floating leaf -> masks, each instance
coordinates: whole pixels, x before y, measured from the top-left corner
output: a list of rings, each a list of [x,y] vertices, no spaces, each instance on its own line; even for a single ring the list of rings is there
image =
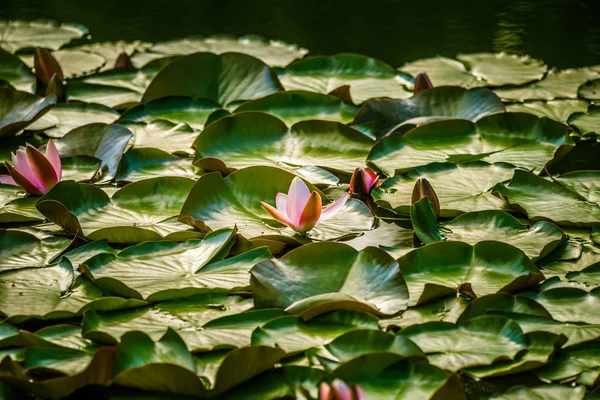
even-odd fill
[[[576,128],[581,134],[585,135],[590,133],[594,133],[600,136],[600,106],[590,106],[586,113],[575,113],[571,115],[568,119],[568,123]]]
[[[547,117],[554,120],[565,123],[573,113],[586,112],[588,109],[588,102],[581,100],[553,100],[551,101],[530,101],[522,103],[514,103],[506,105],[506,108],[508,112],[530,113],[542,117]]]
[[[30,92],[36,80],[34,74],[27,65],[16,56],[5,51],[0,48],[0,80],[5,81],[19,90]]]
[[[132,132],[134,136],[130,141],[130,145],[137,149],[146,149],[150,148],[159,149],[170,153],[186,155],[190,155],[194,153],[192,146],[199,133],[186,124],[182,123],[175,124],[164,120],[158,120],[147,124],[142,122],[137,123],[133,122],[119,120],[120,123]]]
[[[485,81],[488,86],[520,85],[541,79],[547,71],[547,67],[542,61],[530,57],[504,53],[474,53],[472,54],[461,54],[457,55],[457,59],[466,64],[470,73],[476,77]]]
[[[88,30],[81,25],[71,24],[58,24],[54,22],[20,21],[0,21],[0,47],[10,52],[14,52],[24,48],[41,47],[56,50],[73,40],[88,34]]]
[[[595,79],[587,82],[581,85],[578,89],[577,93],[579,97],[589,100],[600,100],[600,79]]]
[[[430,78],[434,86],[460,86],[466,88],[471,88],[475,87],[486,86],[486,82],[476,77],[470,73],[462,62],[449,58],[439,56],[436,57],[421,59],[404,64],[400,69],[410,74],[415,75],[421,72],[425,71]]]
[[[600,367],[600,343],[596,342],[591,342],[573,346],[564,350],[547,365],[537,370],[536,375],[541,378],[552,381],[561,381],[568,380],[589,386],[594,386],[600,374],[597,369]]]
[[[0,137],[5,137],[14,135],[32,123],[37,119],[50,110],[50,108],[56,101],[55,96],[41,97],[28,93],[6,88],[0,88]]]
[[[252,277],[251,283],[256,308],[276,307],[285,309],[291,312],[306,315],[315,315],[327,310],[340,309],[349,309],[373,312],[377,314],[394,314],[405,309],[408,301],[408,293],[404,279],[394,260],[382,250],[371,247],[358,251],[347,245],[339,243],[313,243],[301,247],[290,252],[278,260],[274,259],[257,264],[251,271]]]
[[[131,182],[163,176],[179,176],[193,179],[198,177],[199,169],[193,166],[190,159],[181,159],[161,150],[149,148],[134,148],[125,153],[122,158],[114,180]]]
[[[489,399],[492,400],[526,400],[535,398],[541,400],[583,400],[585,393],[585,388],[582,386],[571,387],[558,385],[544,385],[538,387],[530,388],[522,386],[514,387],[500,395],[495,395]]]
[[[48,264],[70,245],[71,240],[67,238],[57,237],[49,237],[40,239],[28,233],[15,230],[1,230],[0,235],[0,270],[1,272],[23,268],[38,267],[42,267]]]

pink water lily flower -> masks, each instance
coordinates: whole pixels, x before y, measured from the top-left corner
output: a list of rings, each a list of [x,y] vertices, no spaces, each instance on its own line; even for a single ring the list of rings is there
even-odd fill
[[[11,154],[12,158],[12,165],[6,163],[10,176],[4,176],[0,182],[10,184],[9,178],[12,177],[13,182],[24,189],[28,193],[36,195],[42,195],[46,193],[61,180],[62,174],[62,166],[59,154],[53,142],[50,140],[47,145],[45,155],[29,144],[25,147],[20,147],[15,154]]]
[[[373,188],[379,187],[379,178],[377,174],[368,168],[361,167],[355,170],[351,178],[350,182],[349,189],[351,193],[368,195]]]
[[[349,386],[344,382],[339,379],[335,379],[330,385],[323,381],[320,386],[319,395],[320,400],[366,400],[366,395],[363,388],[358,385]]]
[[[309,231],[319,222],[325,221],[338,213],[345,204],[349,197],[347,193],[324,209],[322,209],[321,197],[315,190],[311,193],[308,187],[301,178],[295,177],[292,182],[287,195],[283,193],[278,193],[276,197],[276,208],[266,203],[260,202],[261,206],[276,220],[286,225],[295,231],[301,233],[305,233]]]

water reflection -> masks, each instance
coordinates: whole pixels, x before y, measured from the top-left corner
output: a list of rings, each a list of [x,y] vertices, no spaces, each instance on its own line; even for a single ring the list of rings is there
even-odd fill
[[[131,0],[126,3],[116,0],[82,0],[75,2],[68,0],[8,0],[0,3],[0,18],[15,19],[54,19],[66,22],[78,22],[87,25],[96,41],[137,39],[156,41],[196,34],[230,33],[240,35],[252,33],[297,44],[318,53],[356,52],[378,57],[394,65],[438,54],[449,56],[462,52],[493,51],[507,51],[527,53],[544,60],[551,66],[566,67],[600,64],[600,8],[597,0],[488,0],[484,1],[464,0],[430,0],[407,2],[384,0],[369,3],[356,0],[307,0],[301,1],[262,0],[248,1],[182,0],[175,3],[162,0]]]

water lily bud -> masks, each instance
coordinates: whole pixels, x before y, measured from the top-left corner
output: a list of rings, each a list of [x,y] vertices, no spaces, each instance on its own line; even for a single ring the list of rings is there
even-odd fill
[[[351,178],[350,183],[349,189],[351,193],[358,194],[362,194],[366,195],[370,194],[371,190],[379,186],[379,179],[378,175],[368,168],[357,168],[354,172]]]
[[[66,86],[60,78],[55,74],[54,74],[50,80],[46,88],[45,96],[53,95],[56,96],[57,102],[66,102]]]
[[[132,68],[133,66],[132,62],[130,58],[127,53],[123,52],[121,53],[120,53],[115,63],[114,67],[115,69],[126,68]]]
[[[439,218],[440,211],[440,207],[439,200],[433,188],[429,182],[424,178],[419,178],[416,182],[412,193],[411,204],[414,204],[424,197],[427,197],[432,204],[436,219]]]
[[[366,400],[366,396],[364,391],[361,386],[355,385],[349,386],[344,382],[339,379],[335,379],[330,385],[323,381],[320,386],[319,396],[320,400]]]
[[[37,149],[29,144],[25,147],[20,147],[15,154],[11,154],[12,158],[12,165],[7,162],[6,165],[9,172],[15,183],[24,189],[28,193],[36,195],[42,195],[46,193],[62,179],[62,167],[59,155],[54,143],[50,140],[47,145],[45,156]]]
[[[259,202],[266,212],[270,214],[273,218],[297,232],[303,234],[311,230],[316,224],[332,217],[340,211],[347,201],[349,196],[347,193],[324,209],[322,209],[321,196],[315,191],[311,192],[302,179],[297,177],[293,179],[289,189],[288,194],[278,193],[276,197],[276,208],[264,202]]]
[[[59,80],[64,80],[64,76],[59,63],[49,51],[43,48],[37,47],[34,54],[34,68],[37,79],[44,85],[47,85],[55,74]]]
[[[414,94],[417,94],[427,89],[433,88],[433,86],[429,78],[425,72],[421,72],[416,76],[414,86]]]

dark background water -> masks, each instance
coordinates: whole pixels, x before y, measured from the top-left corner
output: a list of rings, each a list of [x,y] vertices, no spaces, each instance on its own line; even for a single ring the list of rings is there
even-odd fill
[[[600,64],[600,0],[382,0],[378,1],[334,0],[265,0],[243,1],[205,0],[159,1],[151,0],[0,0],[0,19],[51,19],[63,22],[78,22],[88,27],[94,41],[139,39],[153,42],[197,34],[229,33],[236,35],[253,34],[297,44],[316,53],[354,52],[376,57],[396,66],[415,59],[438,55],[453,56],[460,52],[503,51],[529,54],[559,68]]]

